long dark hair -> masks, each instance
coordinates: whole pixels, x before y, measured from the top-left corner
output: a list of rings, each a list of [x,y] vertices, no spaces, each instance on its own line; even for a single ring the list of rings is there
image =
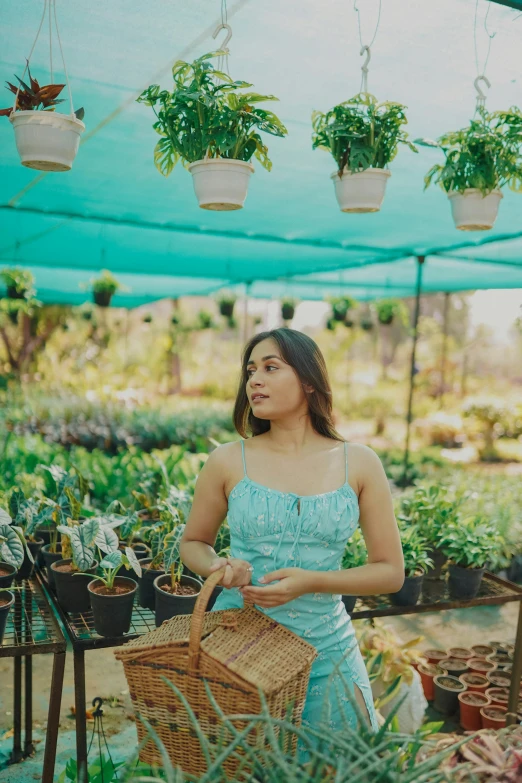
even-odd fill
[[[282,357],[296,372],[302,384],[312,386],[315,392],[307,394],[311,424],[316,432],[331,439],[342,441],[343,439],[336,430],[333,422],[332,405],[332,394],[325,361],[317,344],[308,336],[298,331],[286,327],[256,334],[246,345],[243,352],[241,374],[234,410],[233,419],[236,430],[244,438],[249,431],[254,436],[267,432],[270,428],[270,421],[255,417],[252,412],[246,391],[246,385],[248,380],[247,365],[253,349],[261,342],[267,339],[272,339],[277,343]]]

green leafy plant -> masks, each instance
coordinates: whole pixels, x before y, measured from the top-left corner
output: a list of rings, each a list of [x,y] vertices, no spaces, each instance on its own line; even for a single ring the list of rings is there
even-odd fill
[[[0,508],[0,559],[18,569],[22,564],[24,560],[24,550],[32,563],[34,562],[31,554],[28,548],[22,528],[12,524],[13,521],[11,517],[5,510]]]
[[[482,425],[483,431],[484,445],[480,453],[482,461],[496,461],[499,459],[496,447],[496,440],[509,428],[510,422],[515,412],[507,406],[502,399],[487,398],[485,399],[472,399],[464,406],[463,415],[468,418],[470,417],[475,419]]]
[[[332,319],[335,321],[345,321],[348,311],[356,307],[356,300],[350,297],[342,296],[340,297],[332,297],[328,300],[331,306],[332,312]]]
[[[467,568],[482,568],[493,558],[498,554],[502,546],[502,539],[494,523],[480,516],[469,516],[449,525],[446,530],[441,532],[439,539],[439,546],[446,555],[451,563]]]
[[[226,291],[222,291],[217,295],[216,299],[221,315],[226,318],[230,321],[233,317],[235,302],[236,304],[237,299],[236,295],[231,292]]]
[[[97,575],[96,579],[102,582],[110,590],[114,590],[114,581],[121,567],[132,568],[139,578],[142,574],[141,566],[134,552],[130,547],[126,547],[124,553],[119,550],[112,551],[104,556],[99,563],[99,567],[102,571],[104,575]]]
[[[345,569],[358,567],[366,564],[367,560],[367,550],[365,542],[361,532],[358,527],[347,543],[342,560],[342,568]]]
[[[402,301],[397,299],[387,299],[375,301],[375,308],[378,320],[383,325],[391,325],[395,319],[399,320],[404,326],[409,326],[409,321],[408,310]]]
[[[174,592],[176,584],[180,582],[183,571],[183,565],[180,554],[180,545],[182,536],[185,529],[185,524],[180,524],[165,536],[163,544],[163,559],[166,573],[170,573],[171,579],[171,586]]]
[[[339,177],[346,170],[355,173],[371,168],[384,169],[396,156],[399,144],[406,144],[412,151],[417,152],[416,148],[408,139],[408,135],[402,128],[407,122],[405,111],[406,107],[400,104],[391,102],[378,103],[375,97],[367,93],[361,93],[335,107],[326,113],[314,111],[312,115],[313,134],[312,139],[312,146],[330,152],[337,164]]]
[[[198,311],[196,329],[203,331],[205,330],[214,328],[214,324],[211,313],[204,310]]]
[[[250,161],[254,155],[265,169],[270,170],[272,165],[259,131],[282,137],[288,132],[285,127],[274,113],[257,107],[260,102],[278,100],[273,96],[239,91],[253,86],[245,81],[234,81],[226,73],[216,70],[211,61],[222,52],[207,53],[193,62],[177,61],[171,69],[174,83],[172,91],[160,89],[159,85],[150,85],[136,101],[152,107],[157,119],[152,128],[162,137],[155,147],[154,162],[161,174],[168,177],[179,160],[185,165],[208,157]]]
[[[433,561],[428,555],[429,542],[416,527],[409,526],[407,527],[400,527],[400,535],[404,561],[405,577],[411,577],[419,575],[419,572],[425,573],[434,566]]]
[[[91,518],[79,523],[69,519],[67,525],[58,525],[57,529],[62,535],[62,555],[65,560],[70,556],[72,561],[71,568],[72,571],[84,571],[92,567],[95,558],[96,550],[95,546],[100,527],[99,519],[95,518]]]
[[[467,127],[441,136],[437,141],[418,139],[415,143],[441,148],[445,158],[444,164],[436,164],[430,169],[425,178],[425,188],[434,183],[440,185],[445,192],[463,192],[468,189],[479,189],[484,196],[507,185],[511,190],[522,192],[522,157],[521,152],[522,130],[522,112],[516,106],[507,111],[488,112],[484,107],[478,107],[476,116]]]
[[[88,783],[116,783],[116,781],[121,781],[121,769],[126,763],[122,761],[114,763],[110,757],[101,754],[95,761],[88,765],[87,774]],[[65,768],[58,777],[57,783],[79,783],[80,779],[78,772],[77,762],[75,758],[68,759]]]
[[[460,507],[463,501],[463,495],[452,497],[448,489],[438,483],[417,487],[400,499],[397,510],[397,518],[403,529],[410,527],[415,527],[420,536],[432,546],[439,546],[443,536],[449,525],[457,524],[459,520]]]
[[[30,299],[35,296],[34,283],[34,277],[30,271],[16,267],[11,268],[5,268],[0,271],[0,277],[7,290],[7,295],[11,298]]]
[[[105,269],[101,273],[99,277],[91,279],[90,283],[92,288],[93,293],[102,292],[113,295],[116,291],[124,289],[124,287],[113,275],[110,271]]]
[[[20,85],[20,89],[7,81],[7,89],[16,96],[18,94],[16,105],[16,110],[25,111],[33,111],[37,110],[46,111],[54,111],[56,105],[63,103],[65,99],[58,99],[58,97],[66,85],[64,84],[53,84],[41,86],[37,80],[32,77],[29,67],[29,63],[27,61],[27,70],[30,83],[29,85],[23,81],[17,76],[15,76]],[[13,109],[14,108],[10,107],[5,109],[0,110],[0,116],[10,116]],[[82,120],[85,113],[84,109],[80,108],[74,112],[77,119]]]

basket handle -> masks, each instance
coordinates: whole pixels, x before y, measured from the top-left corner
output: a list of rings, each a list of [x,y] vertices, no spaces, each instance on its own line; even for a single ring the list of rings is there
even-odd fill
[[[200,648],[203,625],[207,605],[214,587],[219,584],[226,571],[226,567],[222,567],[209,575],[205,581],[199,594],[192,615],[190,629],[188,656],[188,669],[189,675],[196,675],[198,669]]]

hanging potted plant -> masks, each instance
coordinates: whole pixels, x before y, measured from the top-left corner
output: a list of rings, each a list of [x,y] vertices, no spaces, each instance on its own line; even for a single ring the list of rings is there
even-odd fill
[[[219,310],[221,315],[226,318],[230,321],[233,317],[234,313],[234,309],[237,298],[232,292],[223,291],[217,296],[216,300],[218,304]]]
[[[362,330],[367,332],[372,331],[374,327],[374,323],[370,313],[362,316],[360,322],[360,326]]]
[[[456,523],[449,524],[445,531],[439,536],[439,544],[449,561],[449,578],[448,582],[450,594],[453,598],[466,599],[474,598],[478,593],[485,569],[485,565],[500,548],[501,544],[501,539],[495,525],[479,516],[473,516],[461,519]]]
[[[244,207],[250,175],[254,170],[251,160],[254,156],[265,169],[270,170],[272,165],[259,131],[282,137],[288,132],[275,113],[257,107],[260,102],[277,100],[274,96],[240,91],[253,86],[245,82],[232,80],[228,74],[215,69],[211,60],[221,54],[217,52],[203,55],[192,63],[177,61],[172,70],[174,83],[172,91],[160,89],[159,85],[150,85],[136,101],[152,107],[157,119],[152,127],[162,137],[155,147],[154,162],[161,174],[167,177],[180,160],[192,174],[195,193],[201,208],[212,210],[235,210]]]
[[[375,97],[368,93],[360,93],[347,101],[337,105],[326,113],[314,111],[312,115],[313,134],[312,139],[313,148],[319,148],[330,152],[337,165],[337,170],[330,176],[334,182],[336,195],[341,211],[351,213],[379,212],[384,198],[386,183],[391,174],[387,167],[397,154],[399,144],[406,144],[412,151],[418,152],[401,126],[406,125],[405,106],[390,102],[378,103]]]
[[[343,556],[342,563],[342,569],[346,569],[359,567],[363,565],[367,562],[367,548],[362,533],[358,527],[347,543]],[[357,596],[343,595],[342,599],[348,613],[352,612],[356,604]]]
[[[405,572],[405,577],[403,585],[399,591],[390,595],[391,603],[398,606],[412,606],[418,603],[421,592],[425,573],[432,566],[432,561],[428,555],[428,542],[415,527],[400,527],[400,534],[403,553]]]
[[[5,268],[0,271],[0,278],[5,286],[7,297],[11,299],[29,299],[35,296],[34,283],[34,277],[30,271],[20,268]]]
[[[58,98],[66,84],[52,84],[41,86],[38,81],[31,76],[28,60],[22,78],[15,76],[19,86],[7,82],[7,88],[15,97],[13,107],[0,110],[0,115],[8,117],[14,130],[16,144],[22,165],[36,170],[58,172],[67,171],[71,169],[79,147],[80,137],[85,129],[83,121],[84,109],[74,110],[71,90],[67,80],[71,113],[67,115],[56,112],[55,107],[65,101]],[[26,70],[29,78],[29,84],[23,81]]]
[[[158,576],[154,581],[155,599],[155,623],[158,627],[166,620],[176,615],[183,614],[191,614],[193,610],[202,585],[198,579],[183,574],[183,564],[180,557],[180,542],[186,525],[177,525],[174,530],[165,537],[164,548],[164,563],[166,574]]]
[[[136,580],[123,576],[118,576],[119,570],[124,566],[128,569],[132,568],[137,576],[141,576],[141,566],[132,549],[128,546],[123,554],[117,547],[104,556],[99,565],[104,575],[98,576],[87,584],[93,616],[94,627],[99,636],[120,636],[129,632],[135,595],[138,586]]]
[[[106,308],[110,306],[113,295],[119,290],[123,290],[123,287],[112,274],[109,270],[102,270],[100,276],[91,280],[92,291],[94,303],[100,307]]]
[[[291,297],[284,297],[281,302],[281,316],[284,321],[292,321],[295,315],[295,309],[297,304],[297,300]]]
[[[403,302],[397,299],[386,299],[377,301],[375,305],[378,321],[382,325],[391,325],[394,321],[395,318],[399,319],[403,324],[408,325],[408,312]]]
[[[439,184],[448,195],[456,228],[465,231],[490,230],[495,223],[502,194],[502,188],[506,186],[517,192],[522,191],[522,159],[520,143],[520,129],[522,125],[522,113],[516,106],[507,111],[488,112],[484,106],[478,106],[476,115],[467,127],[441,136],[437,141],[421,139],[416,143],[441,148],[446,161],[442,164],[435,164],[428,172],[425,178],[425,189],[432,183]]]
[[[356,306],[356,302],[353,298],[344,296],[333,297],[328,300],[331,306],[331,317],[333,321],[341,322],[345,322],[349,310],[351,310]]]

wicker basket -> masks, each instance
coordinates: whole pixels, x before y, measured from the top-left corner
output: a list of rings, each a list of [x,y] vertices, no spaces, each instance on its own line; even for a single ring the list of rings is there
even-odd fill
[[[224,573],[222,569],[210,575],[202,588],[192,615],[181,615],[164,622],[161,627],[114,650],[115,657],[122,661],[137,719],[138,742],[146,738],[147,730],[139,718],[145,718],[155,730],[165,746],[174,767],[179,766],[187,773],[198,776],[208,769],[193,723],[182,703],[162,677],[171,681],[185,696],[209,742],[214,744],[221,736],[228,745],[231,738],[208,699],[203,680],[207,682],[214,698],[225,715],[240,714],[260,714],[261,706],[258,688],[264,693],[271,716],[283,719],[287,713],[287,703],[293,700],[291,719],[296,726],[300,725],[312,663],[318,653],[314,647],[252,606],[239,609],[204,613],[213,589]],[[149,739],[140,752],[140,760],[150,764],[162,764],[161,755],[155,743]],[[266,744],[264,723],[260,721],[247,737],[249,744],[262,747]],[[238,759],[230,758],[222,765],[228,774],[233,774],[239,763]],[[248,725],[246,721],[234,720],[234,726],[241,730]],[[297,737],[293,734],[293,751]]]

